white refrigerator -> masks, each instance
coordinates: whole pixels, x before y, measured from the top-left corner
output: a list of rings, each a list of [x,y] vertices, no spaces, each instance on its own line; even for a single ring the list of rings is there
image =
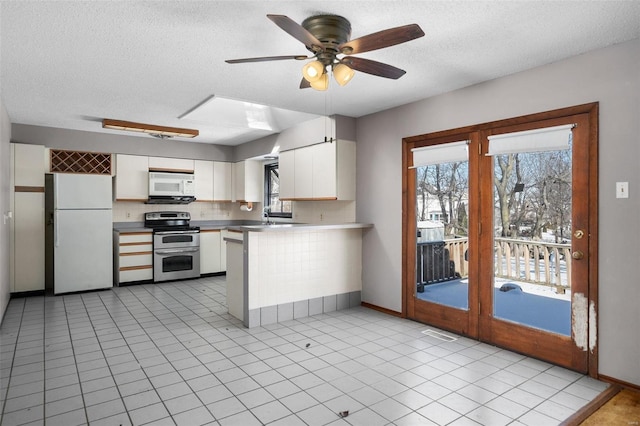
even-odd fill
[[[54,294],[58,294],[108,288],[113,287],[112,212],[112,180],[110,176],[75,174],[46,174],[46,189],[47,257],[47,289],[52,289]]]

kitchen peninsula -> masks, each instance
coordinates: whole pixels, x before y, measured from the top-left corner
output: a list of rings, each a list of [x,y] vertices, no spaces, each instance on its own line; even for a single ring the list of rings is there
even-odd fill
[[[362,288],[362,233],[371,228],[370,224],[344,223],[340,224],[284,224],[237,226],[229,228],[230,233],[225,239],[227,246],[227,302],[230,313],[250,328],[347,308],[360,305],[360,296]]]

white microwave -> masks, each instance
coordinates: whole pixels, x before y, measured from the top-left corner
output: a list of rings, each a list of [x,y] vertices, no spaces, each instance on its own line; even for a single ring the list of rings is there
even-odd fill
[[[195,181],[194,174],[184,173],[160,172],[149,172],[149,197],[195,197]]]

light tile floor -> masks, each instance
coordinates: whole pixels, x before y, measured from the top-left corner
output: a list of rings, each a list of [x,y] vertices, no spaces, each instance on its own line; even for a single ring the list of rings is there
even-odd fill
[[[355,425],[556,425],[598,395],[607,385],[580,374],[482,343],[461,337],[450,343],[421,333],[429,326],[359,307],[247,330],[226,312],[224,276],[181,282],[122,287],[111,290],[70,295],[11,299],[0,332],[0,402],[2,409],[1,425],[170,425]],[[348,416],[342,418],[337,414],[348,410]]]

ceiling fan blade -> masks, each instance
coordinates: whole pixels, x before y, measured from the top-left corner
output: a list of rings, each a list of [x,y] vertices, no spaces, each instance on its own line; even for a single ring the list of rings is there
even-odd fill
[[[319,40],[305,28],[291,19],[284,15],[279,15],[269,14],[266,16],[282,29],[289,34],[304,44],[306,47],[314,52],[325,51],[324,47],[321,41]]]
[[[271,19],[274,23],[288,33],[294,38],[302,42],[310,50],[314,52],[324,52],[324,47],[321,41],[319,40],[305,28],[289,17],[284,15],[267,15],[267,18]]]
[[[309,82],[304,78],[303,77],[300,83],[300,89],[310,88],[311,86]]]
[[[366,52],[383,48],[407,42],[425,35],[419,25],[415,24],[408,25],[392,28],[371,34],[352,40],[346,42],[338,46],[339,51],[345,54],[354,54]]]
[[[310,58],[304,55],[290,55],[288,56],[279,56],[261,57],[247,58],[239,59],[225,60],[226,63],[233,64],[239,63],[260,62],[270,61],[285,60],[292,60],[290,59],[299,60],[305,60]]]
[[[367,59],[356,57],[351,57],[349,56],[342,59],[340,62],[355,70],[377,76],[393,79],[397,79],[404,75],[406,71],[387,64]]]

